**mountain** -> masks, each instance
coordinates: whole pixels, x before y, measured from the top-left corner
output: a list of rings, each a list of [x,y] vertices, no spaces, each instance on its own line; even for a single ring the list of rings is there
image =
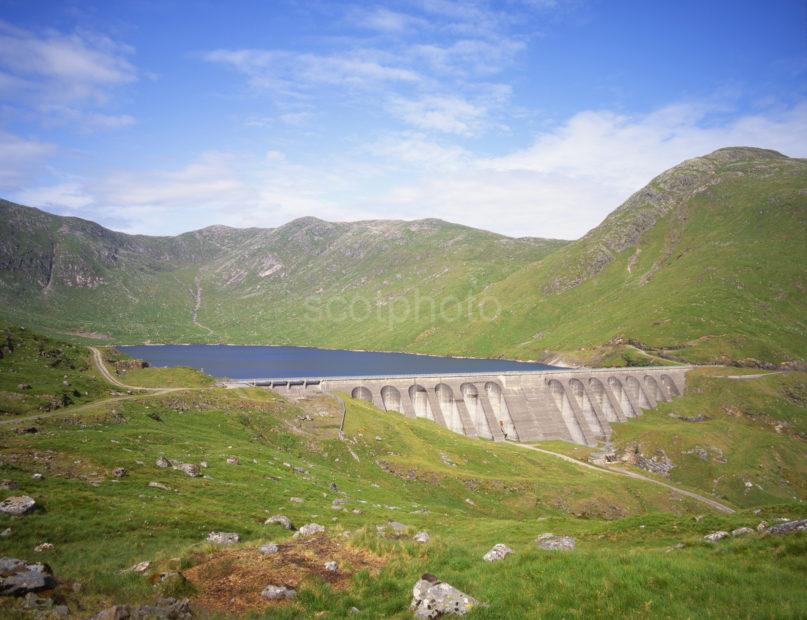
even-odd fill
[[[0,202],[0,313],[5,319],[62,333],[106,334],[119,341],[175,341],[295,344],[542,359],[562,354],[565,359],[590,363],[628,364],[664,361],[728,362],[752,365],[800,364],[807,346],[804,321],[807,254],[807,162],[762,149],[729,148],[687,161],[659,175],[582,238],[573,242],[532,238],[514,239],[438,220],[332,223],[305,217],[274,229],[238,229],[216,226],[174,237],[129,236],[81,219],[60,217],[8,202]]]

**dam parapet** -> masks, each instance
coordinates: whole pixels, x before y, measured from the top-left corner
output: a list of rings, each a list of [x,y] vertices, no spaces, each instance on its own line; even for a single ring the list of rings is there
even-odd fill
[[[277,390],[283,393],[300,395],[319,392],[340,392],[372,404],[382,411],[396,413],[412,418],[426,418],[459,434],[497,441],[532,442],[546,440],[562,440],[590,446],[611,436],[611,425],[641,415],[643,410],[653,408],[660,402],[668,402],[685,392],[688,366],[648,367],[503,372],[492,374],[473,373],[463,374],[272,379],[250,382]]]

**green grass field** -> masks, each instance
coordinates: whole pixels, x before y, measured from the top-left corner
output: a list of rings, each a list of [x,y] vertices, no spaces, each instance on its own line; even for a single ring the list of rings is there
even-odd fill
[[[701,538],[709,532],[805,515],[804,375],[795,373],[742,382],[720,378],[718,369],[696,371],[688,394],[615,429],[614,443],[640,442],[649,449],[664,449],[679,463],[668,481],[710,495],[712,478],[724,475],[713,496],[739,509],[729,516],[656,485],[593,471],[515,446],[465,438],[427,422],[382,413],[363,403],[347,399],[344,441],[336,438],[342,410],[328,397],[291,402],[260,388],[228,390],[195,384],[192,389],[136,395],[113,401],[90,367],[77,367],[71,381],[97,385],[95,406],[73,405],[34,422],[37,433],[17,433],[17,424],[0,425],[0,476],[21,486],[0,496],[31,494],[42,508],[23,518],[0,516],[0,530],[11,528],[10,536],[0,539],[3,555],[50,563],[60,583],[56,591],[77,617],[87,617],[112,603],[149,603],[162,593],[190,597],[200,617],[339,618],[358,607],[361,617],[408,617],[411,589],[419,575],[429,571],[485,603],[471,618],[668,617],[802,617],[807,615],[807,535],[767,536],[760,534],[708,544]],[[41,383],[52,369],[40,367],[34,338],[0,361],[0,370]],[[289,531],[263,522],[272,514],[286,514],[298,526],[312,521],[326,526],[326,535],[308,542],[293,540]],[[575,552],[538,551],[533,540],[545,531],[577,537]],[[292,603],[268,603],[257,595],[264,585],[278,581],[298,587],[299,597]],[[721,448],[726,464],[692,461],[677,454],[695,444]],[[208,463],[198,479],[154,464],[160,456],[187,463]],[[223,550],[204,541],[212,530],[239,532],[241,543]],[[375,529],[392,518],[412,528],[401,540],[384,538]],[[499,563],[484,563],[480,556],[498,542],[506,543],[516,552]],[[152,585],[153,574],[180,569],[189,582]],[[0,616],[28,618],[17,599],[1,598]],[[178,381],[176,372],[151,368],[149,384]],[[280,554],[264,557],[254,549],[266,541],[281,543]],[[735,482],[751,475],[763,490],[747,493]],[[120,571],[146,559],[153,563],[145,575]],[[706,414],[710,420],[693,424],[670,415]],[[427,545],[413,543],[410,536],[423,529],[432,536]],[[337,575],[324,572],[321,565],[332,558],[341,564]],[[36,553],[34,546],[51,542],[54,550]],[[346,500],[340,511],[332,508],[333,499]],[[120,479],[112,474],[119,466],[127,471]],[[154,480],[169,490],[147,486]]]

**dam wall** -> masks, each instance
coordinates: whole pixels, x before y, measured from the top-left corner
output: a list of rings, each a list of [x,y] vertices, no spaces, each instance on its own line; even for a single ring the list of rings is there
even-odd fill
[[[424,418],[460,434],[496,441],[508,440],[526,442],[557,439],[590,446],[608,438],[611,433],[611,425],[641,415],[643,410],[653,408],[660,402],[668,402],[685,391],[687,366],[652,367],[504,372],[493,374],[408,375],[264,380],[255,383],[285,392],[340,392],[372,404],[382,411],[398,413],[410,418]]]

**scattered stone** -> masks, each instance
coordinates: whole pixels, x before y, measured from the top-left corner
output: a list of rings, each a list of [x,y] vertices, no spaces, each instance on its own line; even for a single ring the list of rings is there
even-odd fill
[[[190,605],[189,599],[179,599],[169,598],[159,598],[154,605],[146,605],[139,607],[132,607],[128,605],[116,605],[103,610],[91,618],[91,620],[136,620],[147,619],[166,620],[187,620],[193,617]]]
[[[29,496],[22,495],[24,496],[11,496],[0,502],[0,512],[17,516],[23,516],[33,511],[36,506],[35,500]]]
[[[329,561],[324,564],[325,569],[328,571],[332,572],[336,572],[338,569],[338,565],[336,561]]]
[[[349,609],[349,614],[352,615],[356,615],[361,613],[361,611],[357,608],[354,606]]]
[[[272,524],[278,524],[288,530],[292,530],[295,528],[289,518],[283,515],[275,515],[270,517],[263,523],[267,525]]]
[[[729,536],[729,533],[725,531],[717,531],[704,536],[704,540],[711,542],[716,542],[720,540]]]
[[[33,592],[28,592],[23,599],[23,606],[27,609],[49,609],[53,607],[53,599],[46,597],[39,597]]]
[[[304,504],[304,500],[303,498],[295,497],[291,497],[290,499],[289,497],[289,502],[302,504],[303,502]]]
[[[41,481],[43,478],[43,474],[39,473],[36,473],[32,474],[32,479],[36,481]]]
[[[20,485],[16,481],[8,479],[4,479],[0,481],[0,489],[11,490],[18,489]]]
[[[34,551],[39,553],[47,551],[50,551],[54,549],[54,545],[50,543],[46,542],[44,542],[34,548]]]
[[[800,520],[791,520],[772,526],[769,530],[769,534],[783,534],[796,532],[807,531],[807,519],[802,519]]]
[[[233,532],[223,532],[211,531],[207,537],[207,541],[216,544],[228,545],[238,543],[240,540],[240,535]]]
[[[30,564],[16,558],[2,557],[0,561],[0,595],[5,596],[22,596],[30,592],[35,592],[56,587],[56,582],[51,569],[47,564],[41,563]]]
[[[769,525],[767,521],[763,520],[758,524],[756,528],[758,532],[762,532],[768,529]]]
[[[556,550],[565,551],[574,550],[576,546],[576,538],[569,536],[565,536],[555,535],[551,533],[545,533],[536,538],[536,544],[540,549],[549,550]]]
[[[426,573],[418,580],[413,589],[413,597],[410,607],[414,612],[416,618],[435,618],[445,615],[464,615],[472,610],[478,603],[475,599],[450,585],[440,581],[433,575]]]
[[[475,502],[470,498],[465,498],[464,502],[471,506],[476,506]]]
[[[118,478],[120,478],[126,475],[126,469],[122,467],[118,467],[113,470],[113,475]]]
[[[731,533],[732,537],[744,536],[749,534],[753,534],[754,530],[748,527],[742,527],[734,529]]]
[[[240,463],[240,459],[235,456],[231,456],[226,459],[227,464],[236,465]]]
[[[150,481],[148,484],[149,487],[154,488],[162,489],[163,490],[168,491],[172,490],[168,486],[162,483],[154,481]]]
[[[10,537],[12,533],[12,529],[9,527],[0,532],[0,538],[6,538]]]
[[[150,561],[146,560],[138,563],[132,566],[129,571],[138,573],[143,574],[149,569],[151,565]]]
[[[295,538],[306,537],[325,532],[325,527],[321,525],[315,523],[311,523],[302,526],[293,536]]]
[[[189,463],[179,463],[174,467],[187,475],[193,477],[197,477],[202,476],[201,469],[198,465]]]
[[[335,510],[341,510],[343,505],[347,504],[346,500],[342,499],[334,499],[332,502],[331,508]]]
[[[199,464],[200,467],[205,469],[208,468],[208,464],[207,461],[201,461]]]
[[[279,545],[272,543],[267,543],[259,547],[259,551],[263,554],[268,555],[276,553],[279,551]]]
[[[405,534],[409,528],[405,525],[399,522],[390,520],[384,525],[377,526],[378,531],[386,536],[387,528],[392,529],[392,535],[397,538]]]
[[[503,559],[514,551],[508,546],[504,544],[500,543],[495,545],[483,556],[483,560],[490,562],[498,561]]]
[[[163,456],[162,455],[156,460],[155,465],[160,468],[169,468],[173,466],[172,462]]]
[[[20,383],[22,384],[18,384],[17,389],[21,391],[27,390],[31,390],[32,386],[30,384],[24,383]]]
[[[421,531],[416,534],[413,539],[415,542],[423,544],[430,542],[430,537],[428,533],[424,531]]]
[[[293,599],[296,595],[296,591],[292,588],[285,586],[267,585],[261,593],[261,596],[270,600],[284,600]]]

